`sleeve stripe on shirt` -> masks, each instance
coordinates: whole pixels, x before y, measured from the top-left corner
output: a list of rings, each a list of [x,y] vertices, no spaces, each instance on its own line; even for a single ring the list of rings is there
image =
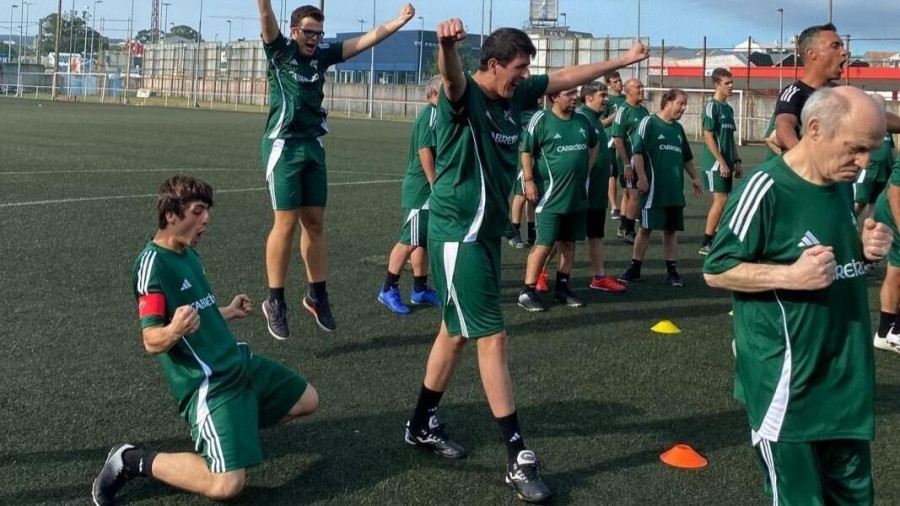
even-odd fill
[[[527,129],[529,134],[532,135],[534,134],[534,129],[544,114],[544,111],[537,111],[531,119],[528,125]]]
[[[644,137],[647,126],[650,120],[651,116],[645,116],[641,121],[638,128],[638,135],[642,137]]]
[[[715,119],[714,115],[714,111],[713,109],[714,105],[712,101],[707,102],[706,111],[706,115],[709,119],[713,120]]]
[[[796,93],[801,90],[795,85],[791,85],[786,88],[781,95],[780,100],[784,102],[790,102],[790,101]]]
[[[138,273],[137,282],[137,286],[136,288],[139,294],[146,296],[149,284],[150,276],[152,272],[154,260],[157,253],[154,251],[146,251],[141,260],[141,265]]]
[[[616,113],[614,121],[616,124],[621,124],[622,118],[625,108],[623,107],[619,107],[616,112]]]
[[[771,177],[764,173],[756,173],[748,182],[730,222],[729,227],[737,236],[742,243],[749,230],[750,225],[757,211],[764,196],[774,183]]]
[[[432,108],[430,115],[429,124],[430,129],[434,129],[436,124],[437,114],[437,108]]]

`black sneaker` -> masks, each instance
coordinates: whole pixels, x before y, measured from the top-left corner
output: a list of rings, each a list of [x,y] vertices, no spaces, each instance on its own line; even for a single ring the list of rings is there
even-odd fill
[[[566,286],[565,287],[556,289],[553,296],[554,300],[573,308],[582,307],[586,304],[579,298]]]
[[[666,279],[666,283],[673,287],[684,287],[683,282],[681,277],[676,271],[672,271],[667,274]]]
[[[102,469],[92,485],[92,497],[95,505],[100,506],[116,505],[115,497],[118,492],[132,476],[126,469],[122,457],[122,453],[127,450],[135,448],[133,445],[121,443],[113,447],[110,451]]]
[[[545,307],[536,293],[535,293],[526,290],[521,292],[518,298],[518,305],[527,311],[532,312],[540,312],[545,310]]]
[[[616,279],[621,283],[627,284],[631,282],[641,281],[641,277],[639,271],[635,270],[633,267],[629,267],[625,272],[619,275]]]
[[[321,300],[315,302],[306,295],[303,300],[303,305],[314,317],[319,327],[323,330],[329,332],[335,331],[337,327],[333,317],[330,304],[328,300],[327,296]]]
[[[636,234],[634,232],[626,231],[623,238],[622,238],[625,243],[632,245],[635,243]]]
[[[290,338],[290,331],[288,326],[287,311],[286,305],[283,301],[266,299],[262,304],[262,312],[267,322],[267,327],[270,334],[275,338],[279,340],[284,340]]]
[[[518,498],[523,501],[531,503],[542,503],[548,500],[553,494],[540,477],[538,472],[539,464],[535,455],[531,450],[522,450],[518,454],[515,462],[509,464],[507,470],[505,478],[506,483],[514,489]]]
[[[467,457],[467,452],[462,446],[450,439],[444,431],[444,426],[438,423],[436,417],[432,416],[429,420],[429,427],[424,429],[410,429],[410,421],[407,421],[405,429],[405,443],[427,449],[432,451],[436,454],[449,459],[461,459]]]

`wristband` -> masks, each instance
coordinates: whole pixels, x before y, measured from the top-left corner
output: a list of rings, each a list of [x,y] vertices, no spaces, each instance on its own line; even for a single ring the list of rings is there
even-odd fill
[[[734,163],[737,164],[742,164],[742,160],[738,158],[739,159],[735,159]]]
[[[533,178],[523,178],[523,182],[529,182],[533,181]]]

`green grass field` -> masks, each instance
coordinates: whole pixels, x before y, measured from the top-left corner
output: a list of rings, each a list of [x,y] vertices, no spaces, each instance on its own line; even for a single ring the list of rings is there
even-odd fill
[[[188,173],[210,182],[217,191],[211,227],[198,248],[220,301],[244,290],[257,302],[265,296],[264,243],[272,220],[258,150],[264,115],[58,103],[0,99],[2,152],[0,170],[0,277],[4,289],[0,412],[0,504],[89,504],[90,485],[111,445],[120,441],[143,442],[160,451],[189,451],[192,447],[187,426],[178,416],[157,362],[143,351],[130,282],[132,262],[155,229],[155,190],[167,174]],[[542,314],[527,314],[514,304],[522,281],[526,251],[504,247],[504,308],[511,338],[510,359],[524,435],[544,463],[544,476],[557,494],[556,504],[677,505],[758,505],[766,502],[743,411],[731,397],[730,296],[704,286],[698,248],[708,199],[689,203],[679,265],[687,287],[675,290],[664,285],[659,237],[654,240],[644,270],[646,280],[618,296],[586,290],[589,273],[586,248],[580,246],[573,283],[589,305],[579,310],[556,306]],[[332,335],[318,331],[298,302],[305,288],[299,258],[292,266],[288,289],[294,338],[280,343],[270,337],[259,314],[233,323],[234,334],[260,352],[303,372],[321,393],[321,411],[309,419],[262,432],[267,461],[251,471],[247,489],[233,504],[515,504],[513,494],[502,482],[505,451],[483,395],[473,349],[468,349],[439,413],[453,435],[473,452],[466,461],[448,462],[403,444],[403,425],[414,404],[440,313],[426,308],[399,319],[375,300],[398,229],[400,183],[405,167],[409,123],[334,121],[327,140],[330,189],[327,224],[330,253],[329,286],[340,330]],[[879,503],[893,505],[900,495],[900,432],[900,377],[895,356],[876,351],[878,435],[872,450]],[[209,503],[146,479],[128,484],[122,498],[131,505],[180,505]],[[691,444],[710,460],[707,469],[679,471],[660,463],[658,454],[679,441]],[[614,237],[607,239],[608,268],[614,275],[625,268],[631,249]],[[649,328],[660,319],[672,319],[683,331],[675,336],[654,335]],[[877,314],[877,278],[869,283],[874,319]],[[759,149],[744,148],[745,162],[760,161]],[[408,294],[412,276],[406,272],[400,286]]]

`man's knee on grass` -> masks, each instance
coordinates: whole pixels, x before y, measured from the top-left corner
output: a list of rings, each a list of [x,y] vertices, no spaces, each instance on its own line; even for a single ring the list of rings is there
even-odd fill
[[[205,496],[213,500],[220,501],[228,500],[237,496],[244,488],[246,481],[246,472],[244,469],[237,470],[224,473],[213,473],[211,482],[209,488],[204,493]]]

